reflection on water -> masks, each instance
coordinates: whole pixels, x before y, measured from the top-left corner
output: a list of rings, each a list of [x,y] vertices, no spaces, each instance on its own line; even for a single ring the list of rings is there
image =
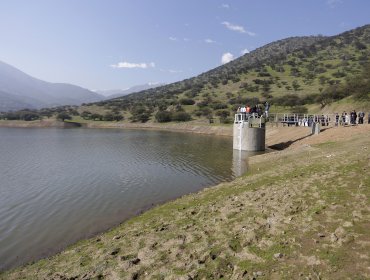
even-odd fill
[[[248,166],[248,158],[253,153],[233,151],[231,138],[155,131],[125,130],[73,129],[22,129],[0,128],[0,271],[56,252],[79,239],[87,237],[111,227],[134,215],[152,206],[224,181],[228,181],[245,173]]]
[[[241,176],[247,172],[248,168],[248,159],[252,156],[261,154],[265,153],[265,151],[261,151],[255,152],[239,150],[233,149],[233,155],[232,168],[233,174],[237,177]]]
[[[233,157],[232,168],[233,172],[237,177],[241,176],[247,171],[248,165],[248,160],[249,152],[240,150],[233,149]]]
[[[230,181],[237,175],[233,171],[232,139],[227,138],[155,131],[123,130],[67,129],[22,129],[0,128],[0,270],[24,263],[46,255],[52,254],[75,241],[106,229],[152,206],[224,181]]]

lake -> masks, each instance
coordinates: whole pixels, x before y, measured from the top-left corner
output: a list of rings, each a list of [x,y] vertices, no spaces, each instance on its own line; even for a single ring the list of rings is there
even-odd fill
[[[77,240],[88,237],[105,230],[155,205],[224,181],[229,181],[245,171],[245,158],[238,152],[233,152],[231,138],[168,132],[136,130],[84,129],[50,129],[0,128],[0,271],[56,253]]]

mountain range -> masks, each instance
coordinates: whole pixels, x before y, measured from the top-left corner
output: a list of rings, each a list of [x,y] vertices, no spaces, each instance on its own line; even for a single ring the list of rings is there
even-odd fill
[[[0,112],[21,110],[22,109],[36,109],[68,105],[80,105],[83,103],[88,103],[125,96],[132,93],[141,91],[164,85],[163,83],[150,83],[134,86],[127,89],[99,90],[92,91],[75,85],[64,83],[51,83],[37,79],[29,75],[6,63],[0,61]]]
[[[26,108],[31,109],[37,109],[45,107],[51,107],[63,105],[79,105],[85,102],[95,102],[104,99],[101,95],[84,88],[75,85],[64,83],[52,83],[43,81],[30,76],[14,67],[10,65],[0,61],[0,111],[4,111],[17,110]]]
[[[108,99],[116,98],[119,97],[149,89],[165,85],[164,83],[147,83],[142,85],[138,85],[125,89],[120,89],[100,90],[95,90],[93,91],[103,96]]]

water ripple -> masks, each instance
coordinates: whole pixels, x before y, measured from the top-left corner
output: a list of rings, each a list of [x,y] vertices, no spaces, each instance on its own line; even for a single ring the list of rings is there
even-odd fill
[[[219,182],[232,179],[232,152],[230,139],[151,131],[124,130],[62,129],[12,129],[0,128],[0,249],[0,270],[24,263],[54,252],[79,239],[108,228],[148,207]]]

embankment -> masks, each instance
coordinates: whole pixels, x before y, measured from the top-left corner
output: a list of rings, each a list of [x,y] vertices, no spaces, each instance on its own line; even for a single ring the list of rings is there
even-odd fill
[[[10,121],[4,120],[0,120],[0,127],[17,128],[53,128],[51,127],[58,128],[69,128],[80,127],[84,126],[80,123],[76,122],[65,122],[54,120],[46,120],[26,121],[20,121],[16,120]]]
[[[0,127],[7,127],[30,128],[34,127],[37,128],[48,128],[52,127],[63,128],[75,127],[94,128],[100,128],[131,129],[148,129],[181,132],[203,134],[222,136],[232,136],[232,129],[231,125],[225,126],[217,125],[213,125],[194,123],[170,123],[166,124],[154,123],[139,123],[117,122],[88,122],[84,123],[72,122],[64,122],[53,120],[46,120],[28,121],[10,121],[0,120]]]

